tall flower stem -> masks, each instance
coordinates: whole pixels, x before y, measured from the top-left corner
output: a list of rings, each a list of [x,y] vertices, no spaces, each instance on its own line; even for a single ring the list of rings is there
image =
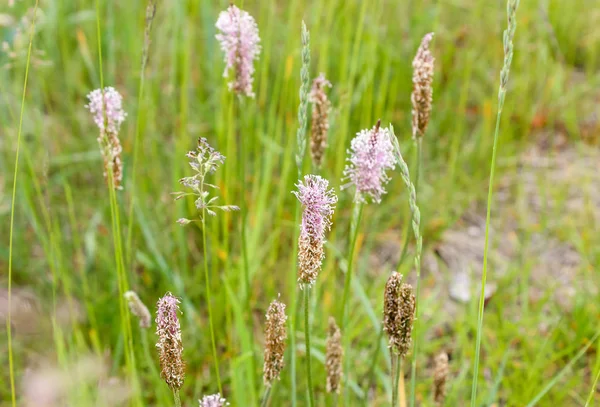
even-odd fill
[[[306,353],[306,370],[308,386],[309,400],[309,407],[314,407],[314,399],[312,379],[311,364],[311,355],[310,334],[309,305],[310,287],[306,285],[304,296],[304,319],[305,331]]]
[[[261,407],[266,407],[268,404],[270,397],[272,386],[273,385],[265,387],[265,388],[261,401]]]
[[[12,320],[12,257],[14,226],[14,222],[16,195],[17,184],[20,146],[24,113],[25,99],[27,87],[33,40],[35,29],[36,16],[38,7],[38,0],[36,0],[33,13],[33,20],[30,31],[29,41],[22,96],[15,159],[15,163],[13,181],[13,187],[11,205],[9,244],[8,286],[8,308],[6,321],[9,368],[11,395],[11,401],[12,407],[16,407],[16,396],[15,385],[14,366],[12,344],[12,334],[11,330]]]
[[[485,288],[487,276],[487,266],[489,243],[489,235],[494,179],[501,114],[503,108],[511,64],[513,56],[513,40],[516,29],[516,12],[519,4],[519,0],[508,0],[507,7],[508,28],[504,32],[503,38],[504,54],[504,61],[500,76],[500,83],[498,97],[498,108],[493,143],[487,202],[485,235],[482,276],[481,281],[481,287],[478,310],[477,330],[473,374],[471,402],[471,407],[476,407],[478,377],[480,353],[485,299]]]
[[[303,20],[302,24],[301,35],[302,48],[301,55],[302,64],[300,73],[301,85],[299,93],[298,126],[296,137],[297,150],[295,158],[298,172],[298,178],[302,179],[303,166],[306,147],[306,137],[308,100],[310,85],[310,34]],[[297,282],[297,278],[298,264],[296,260],[297,252],[297,245],[295,245],[295,252],[292,258],[294,263],[293,272],[290,276],[290,300],[291,304],[290,331],[290,363],[291,385],[291,403],[292,407],[296,407],[297,402],[296,363],[296,320],[298,307]],[[296,204],[295,223],[296,226],[300,220],[300,204]]]
[[[119,292],[119,304],[123,334],[124,336],[125,360],[132,383],[134,396],[138,405],[142,405],[137,373],[135,366],[135,358],[133,348],[132,332],[128,307],[124,298],[124,294],[127,289],[127,279],[124,268],[123,250],[119,207],[115,189],[115,184],[113,168],[111,164],[107,168],[109,197],[111,212],[111,219],[118,286]],[[102,105],[105,128],[107,123],[105,90],[104,85],[101,31],[100,10],[100,1],[96,0],[95,4],[99,70],[100,78],[100,87],[102,94]]]
[[[220,372],[216,348],[212,308],[211,292],[208,263],[206,240],[206,224],[205,219],[206,213],[206,209],[203,209],[202,214],[202,227],[203,249],[204,264],[205,278],[206,298],[209,317],[212,351],[215,371],[219,393],[223,394],[220,376]]]
[[[175,405],[175,407],[181,407],[180,393],[179,390],[173,390],[174,399]]]
[[[363,204],[357,201],[354,206],[351,222],[351,229],[349,250],[347,260],[347,268],[346,272],[340,317],[342,331],[346,327],[347,305],[351,283],[352,272],[353,268],[353,261],[356,245],[359,227],[363,211]]]
[[[398,405],[399,378],[402,373],[402,358],[400,354],[395,355],[392,351],[392,361],[393,359],[392,366],[393,373],[392,390],[392,407],[397,407]]]
[[[347,261],[347,265],[342,302],[342,306],[339,320],[341,321],[341,330],[346,333],[347,305],[351,284],[351,280],[353,269],[353,261],[360,222],[362,218],[363,209],[364,205],[359,202],[355,202],[351,221],[350,246]],[[346,334],[344,337],[344,347],[346,350],[347,355],[344,362],[344,376],[347,384],[349,377],[350,369],[350,357],[349,353],[350,339],[350,335]],[[349,403],[349,385],[344,386],[344,398],[345,403]]]
[[[417,332],[419,324],[419,316],[420,304],[419,300],[422,244],[422,237],[420,229],[420,212],[417,201],[417,195],[416,186],[411,182],[409,170],[408,166],[402,156],[398,140],[394,134],[393,128],[389,127],[393,137],[394,152],[398,165],[400,169],[401,177],[409,193],[409,205],[412,216],[412,228],[416,243],[416,247],[414,259],[414,264],[416,272],[415,309],[415,320],[413,324],[413,345],[411,375],[411,394],[410,405],[414,406],[415,401],[416,375],[416,370],[418,347],[418,339]],[[421,143],[421,139],[417,139],[417,143],[420,158]],[[420,159],[419,157],[419,167],[420,165]]]

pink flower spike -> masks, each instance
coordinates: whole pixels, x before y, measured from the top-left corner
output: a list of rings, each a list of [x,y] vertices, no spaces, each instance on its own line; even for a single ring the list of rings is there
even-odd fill
[[[233,80],[229,82],[229,89],[237,93],[253,98],[254,94],[252,88],[253,83],[254,65],[254,61],[257,60],[261,49],[258,27],[254,19],[248,12],[241,10],[233,4],[227,10],[220,13],[215,27],[221,32],[215,36],[220,43],[226,65],[224,73],[224,77],[229,78],[232,70],[233,72]]]
[[[380,121],[376,126],[370,130],[361,130],[351,142],[351,149],[348,150],[349,156],[347,159],[348,163],[344,171],[344,179],[349,182],[343,187],[354,186],[356,189],[355,201],[363,203],[367,202],[369,196],[373,202],[380,203],[382,195],[386,193],[385,186],[390,179],[386,172],[395,168],[396,161],[393,152],[392,136],[389,129],[380,128]]]
[[[303,210],[301,229],[301,235],[303,235],[320,241],[324,240],[325,231],[330,229],[331,225],[331,219],[338,199],[333,190],[328,188],[330,183],[325,179],[317,175],[305,175],[303,184],[300,182],[296,184],[298,191],[293,193],[302,204]]]
[[[88,94],[89,103],[85,107],[92,113],[95,123],[101,131],[104,131],[105,123],[105,119],[106,117],[107,131],[114,135],[118,134],[121,125],[124,121],[127,115],[123,109],[122,104],[122,95],[112,87],[105,87],[103,93],[102,89],[96,89]]]

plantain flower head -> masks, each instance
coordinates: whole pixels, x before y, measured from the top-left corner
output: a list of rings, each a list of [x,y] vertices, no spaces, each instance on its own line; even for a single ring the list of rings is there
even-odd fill
[[[237,94],[242,94],[249,97],[254,97],[253,89],[254,61],[258,59],[261,48],[258,27],[254,19],[248,12],[241,10],[234,5],[230,5],[227,10],[220,13],[216,24],[217,29],[221,32],[215,36],[220,43],[221,48],[224,53],[224,60],[226,65],[224,73],[224,77],[229,78],[231,74],[233,78],[229,83],[229,89],[233,91]]]
[[[392,135],[389,129],[381,128],[379,120],[375,127],[369,130],[367,129],[360,131],[351,142],[351,148],[348,152],[349,156],[347,159],[348,162],[344,171],[345,180],[349,181],[343,187],[354,186],[356,190],[354,199],[364,204],[370,198],[373,202],[380,203],[382,195],[386,193],[385,186],[390,179],[386,172],[395,168],[396,162],[393,151]]]
[[[314,175],[306,175],[303,182],[296,184],[298,191],[293,192],[300,202],[303,209],[301,228],[299,239],[299,249],[298,254],[299,266],[298,270],[301,286],[306,285],[310,286],[314,283],[321,268],[324,252],[325,232],[331,228],[331,216],[333,215],[337,198],[333,190],[329,188],[329,182],[320,176]]]
[[[179,390],[183,384],[185,373],[185,367],[182,356],[183,350],[180,325],[178,317],[179,306],[178,305],[180,301],[169,292],[157,302],[157,316],[156,318],[158,342],[156,346],[159,352],[159,356],[161,369],[161,376],[172,390]]]

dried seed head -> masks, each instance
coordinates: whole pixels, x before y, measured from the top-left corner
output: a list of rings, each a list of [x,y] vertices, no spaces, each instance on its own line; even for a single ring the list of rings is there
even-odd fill
[[[311,130],[311,156],[316,166],[320,168],[327,143],[327,136],[329,128],[329,113],[331,104],[325,91],[326,86],[331,88],[331,84],[326,78],[322,72],[318,77],[314,79],[309,97],[310,102],[313,104]]]
[[[442,352],[435,357],[434,377],[433,386],[434,401],[437,406],[443,406],[446,394],[446,383],[449,371],[448,362],[448,356],[446,352]]]
[[[429,49],[429,45],[434,35],[432,32],[424,36],[415,57],[413,61],[413,91],[411,95],[412,109],[412,130],[414,139],[421,138],[425,133],[429,120],[432,107],[432,100],[433,90],[432,86],[434,71],[434,58]]]
[[[159,352],[159,356],[161,368],[161,376],[173,391],[180,389],[183,383],[185,374],[185,366],[182,357],[183,350],[180,325],[177,314],[179,310],[179,300],[170,293],[168,293],[157,302],[157,316],[155,321],[157,325],[156,333],[159,339],[156,345]]]
[[[224,76],[227,78],[232,70],[234,79],[229,84],[229,89],[238,94],[242,94],[249,97],[255,97],[252,88],[253,83],[254,65],[254,61],[257,60],[261,49],[258,27],[254,19],[248,12],[241,10],[234,5],[230,5],[227,10],[220,13],[216,26],[220,33],[216,35],[216,39],[220,42],[221,48],[224,53],[224,58],[226,65]]]
[[[412,341],[412,331],[415,309],[415,299],[411,285],[402,283],[402,275],[394,271],[388,280],[385,287],[384,302],[384,319],[383,324],[389,338],[389,349],[403,357],[407,355],[410,350]]]
[[[199,400],[199,407],[222,407],[230,405],[226,400],[226,399],[221,397],[220,393],[203,397],[202,400]]]
[[[148,309],[138,296],[134,291],[127,291],[124,295],[128,303],[130,310],[139,320],[139,326],[143,328],[149,328],[151,325],[151,315]]]
[[[334,392],[339,394],[341,387],[341,381],[343,374],[342,364],[343,354],[343,349],[341,343],[341,333],[340,329],[337,325],[334,318],[330,316],[329,321],[329,332],[326,344],[326,359],[327,381],[327,392]]]
[[[348,163],[344,171],[344,179],[348,181],[343,188],[354,186],[356,190],[355,200],[362,203],[366,202],[369,196],[373,202],[380,203],[382,195],[386,193],[385,186],[390,179],[386,172],[395,168],[396,160],[394,156],[394,150],[392,140],[392,135],[389,129],[380,128],[380,120],[378,123],[371,129],[365,129],[358,133],[351,143],[351,148],[348,152],[349,156],[347,159]]]
[[[293,193],[302,204],[303,211],[300,236],[298,242],[299,247],[298,256],[298,279],[301,284],[301,289],[305,285],[309,286],[314,283],[321,268],[324,252],[323,245],[325,241],[325,232],[331,228],[331,220],[337,199],[333,189],[329,189],[329,182],[318,175],[306,175],[304,181],[296,184],[298,191]]]
[[[274,380],[279,378],[281,372],[284,366],[284,354],[286,345],[285,341],[287,337],[286,326],[285,326],[287,318],[285,311],[286,305],[277,300],[273,300],[268,309],[266,315],[265,344],[264,356],[263,379],[265,386],[271,386]]]

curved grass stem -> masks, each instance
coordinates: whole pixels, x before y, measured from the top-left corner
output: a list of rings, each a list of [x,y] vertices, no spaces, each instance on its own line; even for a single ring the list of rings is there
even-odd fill
[[[21,104],[20,113],[15,160],[11,206],[9,240],[8,290],[7,298],[8,304],[8,308],[6,321],[7,333],[7,339],[11,396],[11,401],[12,407],[16,407],[16,395],[15,386],[14,365],[12,343],[12,334],[11,330],[12,320],[12,269],[13,247],[14,223],[15,208],[18,173],[19,158],[25,102],[31,57],[33,38],[35,31],[35,24],[39,0],[36,0],[33,13],[33,20],[30,31],[26,65]]]

